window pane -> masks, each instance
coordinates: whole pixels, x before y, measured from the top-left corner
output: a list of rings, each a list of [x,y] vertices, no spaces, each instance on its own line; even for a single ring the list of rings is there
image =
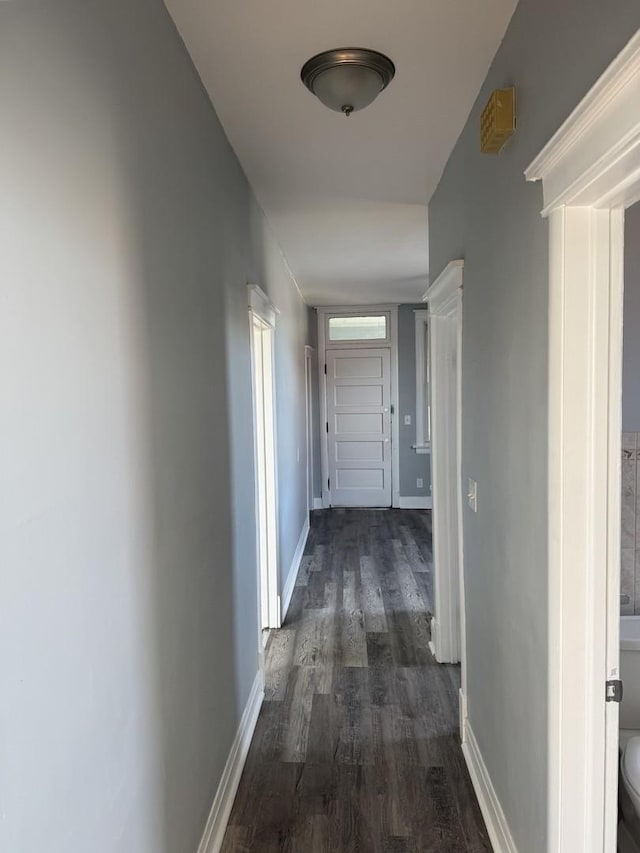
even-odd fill
[[[333,317],[329,319],[329,340],[334,341],[381,340],[387,339],[386,316],[353,317]]]

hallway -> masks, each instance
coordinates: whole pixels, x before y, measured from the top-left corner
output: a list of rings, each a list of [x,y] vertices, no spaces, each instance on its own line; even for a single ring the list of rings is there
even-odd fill
[[[430,513],[406,510],[329,510],[312,513],[311,530],[285,626],[271,635],[267,649],[265,698],[226,834],[222,853],[360,851],[364,853],[408,853],[491,850],[459,744],[458,709],[459,668],[436,665],[428,649],[430,604],[432,594]]]

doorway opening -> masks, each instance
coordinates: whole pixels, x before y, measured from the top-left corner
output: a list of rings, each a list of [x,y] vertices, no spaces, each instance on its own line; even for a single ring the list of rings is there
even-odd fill
[[[255,503],[258,575],[259,624],[263,647],[266,642],[269,630],[280,627],[280,604],[278,590],[278,547],[275,406],[274,353],[274,334],[276,310],[261,289],[253,285],[249,289],[249,306],[252,382],[254,438]]]
[[[461,732],[464,742],[464,699],[466,694],[464,632],[464,594],[462,548],[461,445],[462,295],[463,260],[451,261],[425,294],[429,309],[429,362],[430,374],[428,384],[431,412],[431,441],[433,496],[434,610],[431,626],[432,632],[431,649],[437,661],[443,663],[461,663]]]
[[[623,330],[622,413],[621,486],[620,500],[621,521],[620,582],[620,679],[624,688],[620,706],[619,737],[620,766],[617,849],[622,853],[640,853],[640,503],[638,474],[640,443],[640,203],[636,203],[625,214]]]
[[[640,199],[640,32],[633,37],[524,173],[529,181],[542,181],[544,205],[542,212],[549,224],[549,284],[548,629],[548,851],[578,849],[587,853],[613,853],[617,846],[620,724],[620,618],[622,399],[622,343],[625,211]]]
[[[399,476],[397,399],[398,389],[397,342],[397,306],[367,306],[348,308],[318,308],[318,317],[321,459],[322,507],[373,507],[386,508],[399,505]]]

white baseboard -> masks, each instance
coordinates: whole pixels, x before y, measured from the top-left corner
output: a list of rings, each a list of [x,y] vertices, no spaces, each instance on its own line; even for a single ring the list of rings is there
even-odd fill
[[[439,629],[437,621],[435,617],[431,617],[430,626],[431,639],[429,643],[429,649],[434,658],[437,662],[437,652],[439,644],[438,641],[438,633]]]
[[[314,497],[313,502],[313,509],[316,510],[320,510],[324,508],[322,498],[316,497]]]
[[[264,696],[263,670],[259,669],[256,675],[249,698],[243,712],[235,738],[231,747],[197,853],[220,853],[227,825]]]
[[[432,509],[432,496],[418,497],[406,497],[400,496],[398,499],[398,508],[411,509]]]
[[[472,729],[467,717],[464,723],[464,731],[462,748],[470,774],[472,782],[487,829],[495,853],[518,853],[506,819]]]
[[[308,513],[307,515],[292,560],[282,594],[281,615],[281,624],[284,622],[291,600],[305,547],[310,528]]]
[[[466,722],[468,718],[467,702],[466,695],[461,688],[459,691],[459,717],[460,737],[463,744],[466,738]]]

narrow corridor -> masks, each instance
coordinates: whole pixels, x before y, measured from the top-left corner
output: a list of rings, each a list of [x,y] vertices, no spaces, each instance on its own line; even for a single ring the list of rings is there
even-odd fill
[[[436,665],[429,651],[429,613],[432,594],[430,513],[404,510],[329,510],[312,513],[311,530],[286,624],[270,638],[267,650],[265,698],[225,838],[223,853],[358,851],[362,853],[409,853],[492,850],[465,766],[458,735],[459,667]]]

